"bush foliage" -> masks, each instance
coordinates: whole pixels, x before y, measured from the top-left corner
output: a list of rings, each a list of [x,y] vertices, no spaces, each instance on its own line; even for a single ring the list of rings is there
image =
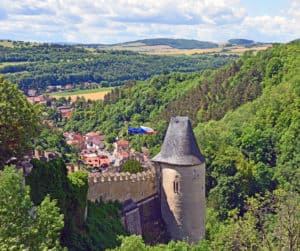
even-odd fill
[[[122,172],[136,173],[143,171],[143,167],[141,165],[139,161],[135,160],[128,160],[123,164],[122,168]]]

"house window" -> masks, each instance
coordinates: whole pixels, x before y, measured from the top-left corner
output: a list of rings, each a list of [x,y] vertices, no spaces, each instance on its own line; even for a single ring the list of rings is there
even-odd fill
[[[173,183],[173,187],[174,193],[178,194],[179,192],[179,181],[177,180],[176,179]]]

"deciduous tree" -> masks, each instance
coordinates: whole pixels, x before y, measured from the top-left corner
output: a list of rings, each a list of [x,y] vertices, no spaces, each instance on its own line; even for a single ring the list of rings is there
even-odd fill
[[[62,250],[59,241],[60,232],[63,227],[63,216],[56,205],[56,201],[50,200],[49,196],[46,196],[39,206],[35,207],[31,200],[30,201],[29,187],[24,185],[22,174],[16,171],[14,167],[7,167],[2,171],[0,171],[0,250],[28,250],[32,251],[47,250]]]
[[[21,156],[30,148],[32,139],[38,134],[39,128],[38,116],[39,110],[28,102],[22,92],[18,90],[18,86],[5,80],[0,75],[0,167],[3,167],[5,162],[10,158],[13,157],[17,158]]]

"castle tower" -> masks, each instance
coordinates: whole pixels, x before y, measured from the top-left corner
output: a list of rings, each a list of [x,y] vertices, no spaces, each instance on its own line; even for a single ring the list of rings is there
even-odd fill
[[[161,200],[161,212],[171,238],[175,240],[187,240],[191,243],[195,243],[204,237],[205,233],[205,161],[199,149],[188,117],[172,117],[162,146],[160,153],[152,159],[156,166],[159,182],[159,193]]]

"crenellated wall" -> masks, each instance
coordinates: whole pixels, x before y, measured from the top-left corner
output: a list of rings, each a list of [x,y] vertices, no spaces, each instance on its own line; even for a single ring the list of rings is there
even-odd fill
[[[150,170],[142,172],[136,174],[124,173],[89,173],[89,181],[88,200],[94,201],[101,198],[105,201],[113,200],[117,200],[123,202],[126,200],[131,199],[135,202],[137,202],[156,193],[157,193],[157,183],[155,174],[155,170]]]

